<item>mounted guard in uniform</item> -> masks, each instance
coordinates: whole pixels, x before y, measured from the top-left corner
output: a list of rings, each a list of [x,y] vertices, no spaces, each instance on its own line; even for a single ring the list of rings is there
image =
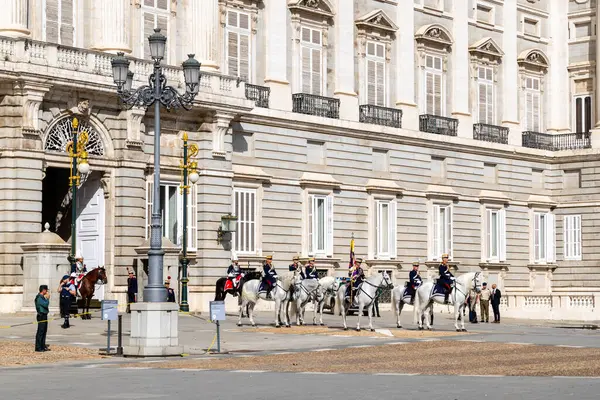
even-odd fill
[[[303,279],[318,279],[318,273],[314,264],[315,263],[315,259],[316,258],[313,257],[309,258],[307,266],[305,267],[305,271],[303,275]]]
[[[272,264],[272,259],[273,259],[272,255],[268,255],[270,256],[266,256],[265,261],[263,265],[263,273],[262,286],[267,291],[266,295],[267,299],[272,299],[272,292],[276,287],[277,280],[278,276]]]
[[[224,291],[231,290],[233,297],[237,297],[237,293],[243,273],[242,273],[237,256],[238,255],[234,255],[231,261],[232,261],[231,265],[227,268],[227,280],[225,284]]]
[[[413,268],[409,274],[409,280],[407,288],[411,297],[410,304],[414,304],[414,300],[417,288],[422,285],[422,279],[419,274],[419,262],[413,262]]]
[[[439,272],[440,278],[439,276],[438,282],[444,289],[445,298],[444,303],[447,304],[449,303],[449,297],[451,293],[454,286],[455,277],[453,275],[450,271],[448,263],[448,254],[442,254],[442,262],[439,266]]]
[[[354,266],[350,272],[350,283],[346,289],[346,297],[347,299],[356,297],[354,295],[356,291],[360,286],[364,280],[365,276],[364,271],[361,266],[362,262],[362,258],[356,258]]]
[[[293,263],[289,265],[289,271],[294,273],[295,276],[300,274],[301,279],[305,279],[304,273],[299,263],[299,258],[298,256],[294,256],[292,262],[293,260]]]

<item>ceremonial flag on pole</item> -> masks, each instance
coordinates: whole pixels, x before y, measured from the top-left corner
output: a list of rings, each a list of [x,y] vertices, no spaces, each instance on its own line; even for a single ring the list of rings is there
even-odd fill
[[[355,242],[354,241],[354,237],[352,237],[350,244],[350,254],[349,265],[349,269],[350,269],[354,266],[355,258],[354,246]]]

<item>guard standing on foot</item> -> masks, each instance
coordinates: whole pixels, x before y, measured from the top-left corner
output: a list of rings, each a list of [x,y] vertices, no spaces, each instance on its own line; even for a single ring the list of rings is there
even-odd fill
[[[61,328],[66,329],[70,327],[69,319],[70,317],[70,307],[73,299],[76,295],[76,289],[74,284],[70,281],[70,277],[64,274],[57,290],[60,296],[60,309],[61,317],[65,319],[62,326],[61,324]]]

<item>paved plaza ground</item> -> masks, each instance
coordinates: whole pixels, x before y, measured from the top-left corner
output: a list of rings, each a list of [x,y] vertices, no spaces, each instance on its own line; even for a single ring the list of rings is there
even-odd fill
[[[14,399],[53,398],[69,396],[69,386],[60,386],[59,376],[65,375],[75,382],[90,379],[103,382],[86,400],[163,398],[197,399],[199,392],[214,399],[227,399],[240,396],[246,399],[302,399],[309,396],[314,399],[355,399],[369,397],[400,399],[534,399],[597,398],[600,391],[600,330],[583,329],[584,323],[505,320],[500,324],[466,324],[468,333],[457,333],[448,313],[436,313],[433,333],[415,330],[410,312],[402,318],[403,329],[397,329],[391,312],[384,312],[381,318],[374,318],[375,332],[342,330],[340,317],[329,315],[324,316],[326,327],[309,326],[276,329],[272,325],[273,313],[259,313],[256,319],[260,327],[236,326],[237,318],[231,315],[222,325],[221,355],[206,354],[207,347],[216,350],[215,325],[202,316],[180,315],[180,339],[186,354],[182,357],[163,359],[98,358],[89,356],[106,345],[106,322],[96,318],[89,321],[72,320],[72,329],[61,330],[59,320],[51,322],[48,339],[51,348],[62,351],[58,359],[38,359],[28,366],[4,368],[0,371],[0,385],[3,393]],[[32,316],[0,315],[0,343],[28,343],[33,348],[34,325],[27,324]],[[69,358],[59,346],[74,346],[82,357]],[[124,345],[129,335],[129,317],[126,313],[123,320]],[[32,379],[46,382],[43,390],[31,386]],[[0,352],[0,366],[13,365],[4,361]],[[349,326],[355,327],[355,316],[349,318]],[[113,331],[112,346],[118,339]],[[367,325],[367,317],[361,323]]]

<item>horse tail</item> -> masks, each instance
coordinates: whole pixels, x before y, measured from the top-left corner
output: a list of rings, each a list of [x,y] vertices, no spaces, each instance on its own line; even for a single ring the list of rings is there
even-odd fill
[[[420,320],[420,314],[419,316],[421,306],[420,303],[420,298],[419,289],[418,287],[415,291],[414,303],[413,314],[413,319],[415,324],[419,324]]]
[[[393,313],[393,315],[396,315],[397,313],[397,308],[396,289],[393,289],[391,293],[391,309]]]
[[[221,278],[217,280],[215,287],[215,297],[214,301],[218,301],[221,300],[222,293],[223,291],[221,283],[222,279],[223,278]]]
[[[334,315],[339,315],[341,311],[341,307],[344,300],[343,298],[339,299],[342,295],[339,293],[345,293],[346,287],[345,285],[340,285],[334,297],[335,298],[334,307]]]

